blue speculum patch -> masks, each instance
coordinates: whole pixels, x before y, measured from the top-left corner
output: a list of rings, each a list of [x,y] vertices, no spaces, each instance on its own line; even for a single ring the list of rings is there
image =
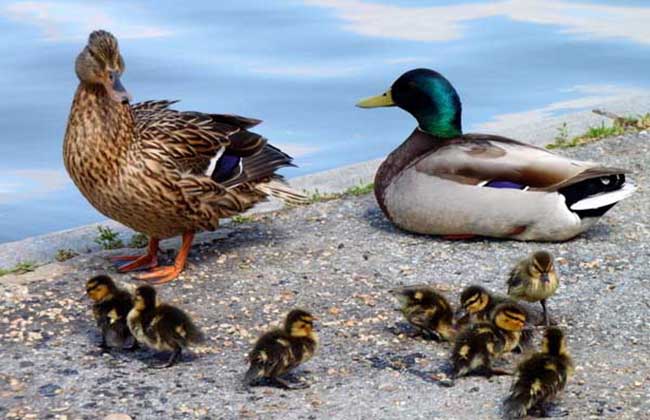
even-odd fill
[[[239,169],[239,165],[241,158],[237,156],[233,156],[224,154],[218,161],[215,168],[211,178],[218,182],[222,182],[229,179],[238,173]]]
[[[525,188],[526,186],[524,185],[509,181],[493,180],[485,184],[484,187],[496,188],[505,189],[517,189],[521,190]]]

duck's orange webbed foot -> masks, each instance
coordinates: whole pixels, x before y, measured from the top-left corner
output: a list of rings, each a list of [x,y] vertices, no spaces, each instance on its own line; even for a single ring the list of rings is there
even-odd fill
[[[157,285],[167,283],[175,279],[179,276],[182,271],[182,268],[179,268],[174,265],[169,266],[162,266],[156,267],[146,273],[135,276],[136,279],[149,282],[151,284]]]
[[[139,256],[119,256],[110,258],[112,262],[127,261],[131,261],[128,263],[118,267],[118,272],[127,272],[136,270],[156,267],[158,265],[157,254],[159,249],[158,245],[160,240],[153,238],[149,242],[147,254]]]
[[[156,267],[146,273],[134,276],[136,279],[149,282],[156,285],[167,283],[177,278],[183,270],[190,250],[194,235],[194,233],[184,233],[182,245],[173,265]]]

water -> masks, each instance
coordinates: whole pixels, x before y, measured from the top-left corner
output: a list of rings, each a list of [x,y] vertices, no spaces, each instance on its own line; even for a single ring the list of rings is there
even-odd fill
[[[569,1],[529,0],[496,2],[311,0],[303,1],[205,1],[199,2],[97,2],[0,2],[0,57],[2,101],[0,111],[0,243],[102,220],[103,216],[90,207],[71,184],[63,168],[61,146],[70,104],[77,82],[72,63],[92,28],[109,29],[119,38],[127,69],[122,82],[136,99],[182,99],[179,108],[240,114],[265,120],[257,130],[294,156],[300,168],[283,171],[290,177],[384,156],[403,139],[415,124],[409,115],[397,109],[361,110],[353,106],[357,99],[384,91],[399,74],[414,67],[432,67],[450,78],[463,99],[465,129],[497,128],[500,115],[525,112],[535,116],[568,112],[592,106],[597,100],[642,93],[650,89],[647,71],[650,65],[650,8],[645,1]]]

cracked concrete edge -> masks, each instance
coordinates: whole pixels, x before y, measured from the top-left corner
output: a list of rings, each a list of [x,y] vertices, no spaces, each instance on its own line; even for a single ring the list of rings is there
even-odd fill
[[[134,231],[114,221],[107,220],[102,222],[16,241],[0,244],[0,268],[8,268],[27,261],[42,264],[53,261],[58,249],[71,250],[78,253],[88,253],[100,250],[100,246],[93,241],[98,235],[97,227],[101,225],[108,227],[118,233],[124,242],[128,243]],[[611,123],[607,118],[594,114],[589,110],[565,115],[549,117],[514,125],[505,124],[495,129],[499,134],[541,146],[552,142],[561,126],[566,123],[568,135],[573,136],[583,132],[591,126],[598,125],[602,122]],[[300,191],[326,193],[340,193],[352,187],[367,184],[373,181],[375,172],[383,159],[375,159],[368,161],[340,167],[317,173],[289,179],[289,184]],[[598,107],[622,115],[632,115],[646,113],[650,108],[650,96],[645,95],[604,103]],[[281,209],[284,205],[278,200],[272,199],[267,202],[261,203],[245,214],[267,213]],[[197,235],[196,243],[208,242],[224,235],[227,230],[222,229],[215,232],[207,232]],[[162,242],[163,247],[178,247],[180,241],[176,238]],[[231,223],[226,219],[222,224],[226,226]],[[492,130],[480,130],[488,133]]]

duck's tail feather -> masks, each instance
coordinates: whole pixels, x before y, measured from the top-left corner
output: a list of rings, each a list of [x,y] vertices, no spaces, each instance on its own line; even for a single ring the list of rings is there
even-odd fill
[[[283,181],[281,177],[275,176],[267,181],[256,185],[256,189],[262,191],[264,194],[272,196],[281,200],[288,204],[295,205],[304,205],[309,204],[309,199],[308,197],[292,188]]]
[[[578,177],[574,178],[571,183],[563,186],[556,191],[564,196],[567,207],[581,217],[597,217],[601,216],[618,202],[630,196],[637,188],[631,183],[626,181],[626,177],[623,172],[613,173],[613,168],[610,173],[605,173],[604,169],[600,172],[594,172],[595,170],[586,171]]]
[[[624,182],[620,188],[612,191],[605,191],[582,199],[570,205],[570,209],[574,211],[597,209],[612,205],[630,196],[636,190],[636,186],[629,182]]]
[[[282,167],[293,166],[292,158],[288,155],[270,144],[266,144],[261,151],[251,156],[242,158],[237,158],[237,167],[230,178],[218,181],[228,189],[247,182],[260,182],[275,175],[275,171]],[[225,158],[230,156],[223,155],[222,159],[225,163]],[[219,162],[215,171],[220,167]]]
[[[264,194],[278,198],[288,203],[297,205],[306,204],[309,200],[305,195],[293,189],[284,182],[282,177],[274,173],[280,168],[294,165],[290,156],[279,149],[269,144],[265,144],[261,151],[251,156],[239,158],[225,153],[219,160],[212,175],[213,179],[227,188],[233,188],[241,184],[250,183],[255,189]]]

